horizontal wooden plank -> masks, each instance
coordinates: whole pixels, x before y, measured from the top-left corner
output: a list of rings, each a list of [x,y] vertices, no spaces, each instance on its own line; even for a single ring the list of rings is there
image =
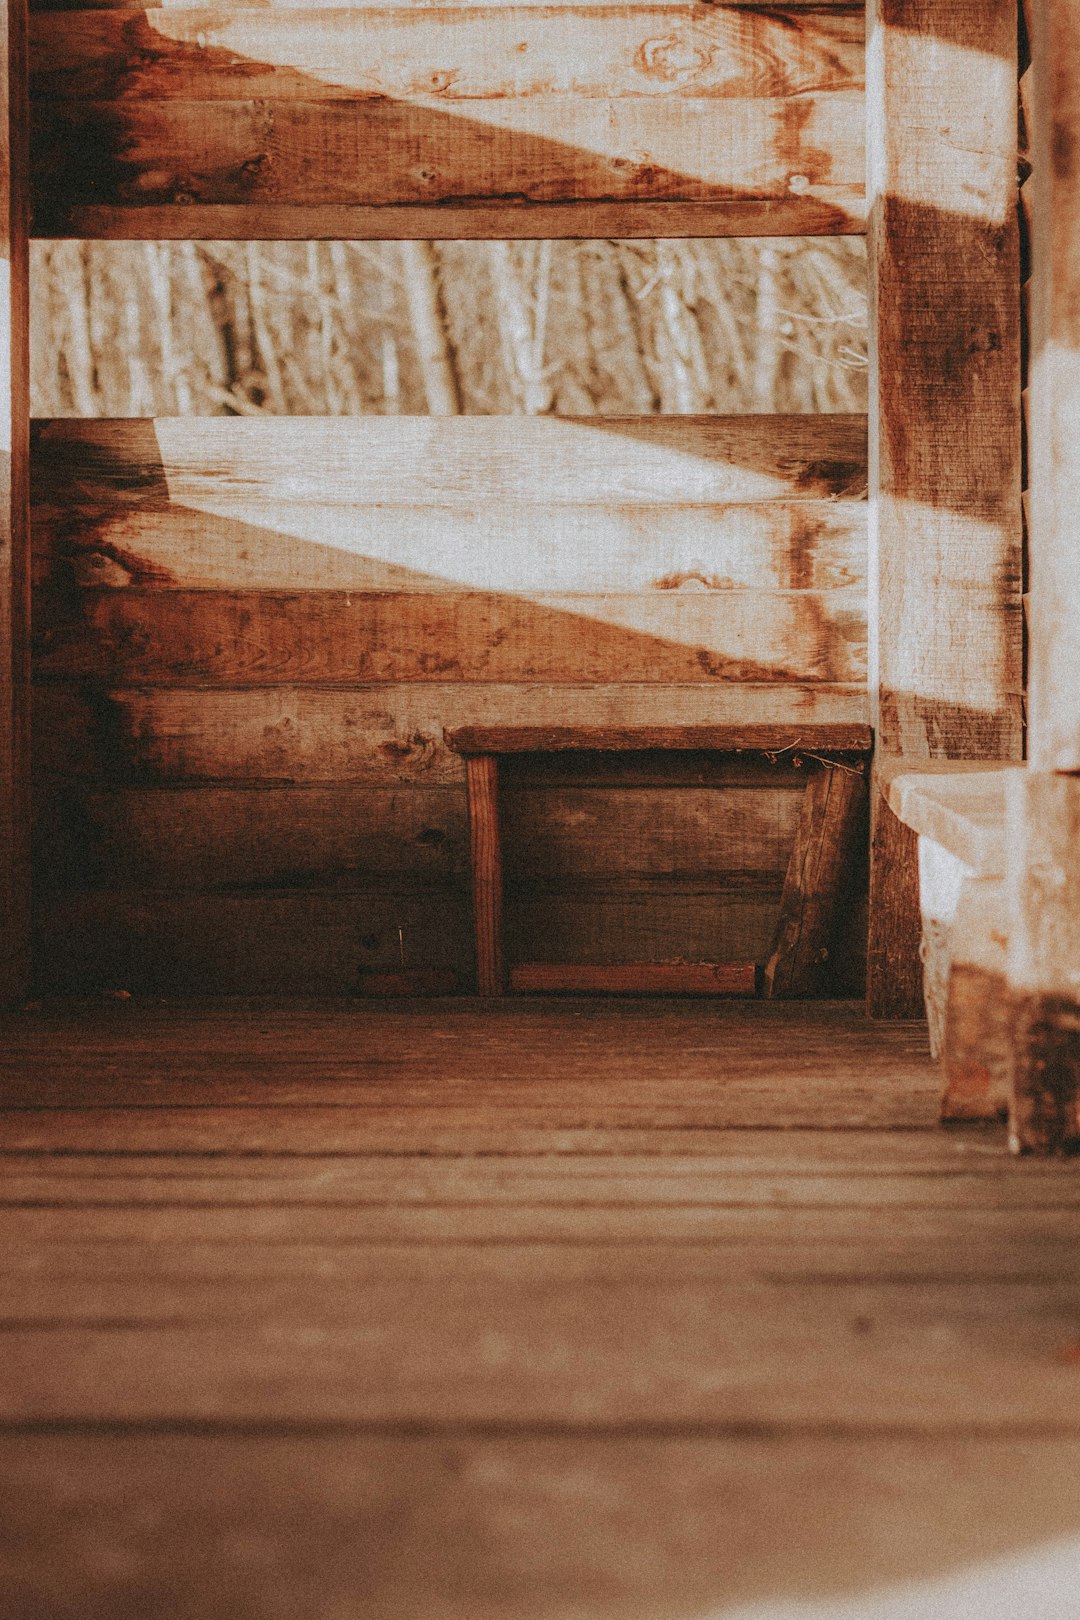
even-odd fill
[[[1002,1595],[1071,1591],[1076,1577],[1067,1545],[1080,1513],[1080,1442],[1073,1438],[980,1434],[649,1434],[604,1434],[6,1435],[0,1440],[0,1510],[10,1528],[7,1558],[12,1608],[68,1620],[109,1620],[141,1612],[199,1620],[224,1600],[235,1620],[255,1620],[273,1612],[347,1613],[362,1589],[381,1620],[412,1620],[439,1592],[438,1620],[506,1620],[559,1612],[568,1592],[587,1592],[594,1620],[616,1620],[627,1614],[708,1614],[718,1598],[751,1611],[786,1591],[812,1595],[915,1587],[916,1602],[989,1614]],[[124,1563],[100,1557],[105,1547],[123,1547]],[[691,1533],[690,1527],[718,1525],[724,1534]],[[387,1534],[388,1502],[394,1505],[395,1534]]]
[[[508,197],[517,205],[589,202],[781,202],[814,233],[824,212],[837,230],[858,227],[864,215],[863,97],[850,91],[795,99],[537,98],[468,104],[468,115],[389,99],[367,101],[37,102],[30,112],[34,233],[52,236],[86,224],[86,208],[112,208],[137,217],[143,208],[239,205],[256,215],[262,206],[361,207],[492,205]]]
[[[688,890],[636,891],[624,883],[595,895],[578,879],[571,885],[522,894],[506,893],[504,937],[508,960],[568,962],[585,965],[669,962],[764,961],[778,912],[780,884],[771,890],[725,892],[712,883]]]
[[[161,0],[160,7],[147,0],[30,0],[29,11],[35,15],[53,12],[131,11],[140,12],[159,9],[176,9],[183,13],[202,8],[196,0]],[[388,0],[333,0],[328,7],[328,0],[231,0],[230,11],[256,8],[264,17],[268,11],[283,9],[288,11],[363,10],[386,11]],[[864,7],[856,0],[781,0],[783,13],[845,13],[857,19],[862,17]],[[590,0],[590,8],[623,12],[637,8],[654,9],[658,0]],[[533,8],[538,0],[456,0],[457,7],[503,9],[509,5]],[[777,11],[776,0],[736,0],[742,9],[748,11]],[[580,9],[583,0],[542,0],[547,7],[563,7],[568,10]],[[430,0],[400,0],[403,10],[422,9]],[[208,14],[214,14],[213,4],[204,7]],[[711,0],[702,0],[704,6]]]
[[[67,994],[105,990],[158,995],[357,994],[362,974],[424,968],[451,969],[464,986],[473,971],[468,890],[427,887],[395,892],[382,888],[209,893],[161,890],[42,892],[36,918],[36,986],[38,993]],[[761,959],[775,922],[778,892],[717,892],[712,886],[664,894],[615,888],[595,896],[577,883],[571,892],[508,896],[506,934],[511,957],[589,962]]]
[[[836,11],[785,13],[681,2],[631,6],[618,14],[582,5],[446,5],[252,10],[249,6],[208,12],[204,7],[55,13],[34,16],[30,33],[30,91],[32,99],[121,102],[136,99],[198,101],[263,98],[269,101],[388,98],[442,109],[461,101],[549,96],[620,98],[625,96],[780,98],[862,88],[865,30],[861,16]]]
[[[866,686],[814,687],[720,683],[709,686],[558,686],[474,684],[375,686],[352,692],[279,688],[233,692],[92,690],[87,684],[58,684],[35,691],[35,762],[39,774],[134,785],[217,783],[463,783],[463,761],[444,742],[444,730],[525,722],[550,726],[653,727],[662,732],[678,725],[720,728],[775,727],[775,746],[808,746],[823,725],[850,728],[824,734],[848,747],[866,748],[870,740]]]
[[[326,887],[393,877],[416,885],[466,879],[468,871],[467,807],[461,787],[361,787],[142,789],[109,790],[42,783],[35,807],[35,870],[43,888],[113,888],[136,885],[191,888]],[[509,880],[645,878],[691,878],[700,886],[730,883],[732,870],[754,871],[773,888],[784,868],[802,793],[765,787],[717,788],[687,786],[675,791],[668,788],[537,788],[505,792],[502,797],[504,857]]]
[[[287,536],[399,563],[426,577],[440,575],[455,552],[440,550],[438,534],[402,530],[413,552],[380,551],[382,525],[414,510],[436,523],[443,512],[476,519],[496,503],[541,510],[553,525],[542,551],[545,565],[559,554],[559,529],[570,508],[586,506],[598,516],[645,506],[650,525],[667,509],[863,499],[866,491],[866,418],[858,414],[797,416],[353,418],[159,418],[154,420],[44,421],[35,423],[31,477],[39,545],[67,537],[62,518],[70,516],[72,529],[103,520],[136,519],[157,544],[167,516],[227,520],[266,530],[264,548]],[[171,553],[148,552],[143,569],[132,563],[133,583],[218,584],[220,579],[184,572],[202,567],[190,529]],[[551,574],[518,572],[529,564],[519,546],[511,575],[456,576],[458,583],[523,588],[551,585]],[[589,573],[566,578],[565,588],[612,588],[610,575]],[[492,530],[482,529],[467,563],[491,565]],[[635,539],[639,552],[648,547],[648,533]],[[500,545],[513,536],[508,524],[500,534]],[[816,583],[803,573],[792,586]],[[806,516],[821,519],[824,510],[817,505]],[[239,527],[238,539],[255,538]]]
[[[381,1127],[367,1148],[357,1139],[355,1152],[321,1154],[307,1145],[248,1157],[225,1146],[216,1154],[139,1150],[104,1160],[94,1149],[46,1153],[0,1145],[0,1160],[6,1176],[39,1173],[78,1182],[101,1174],[163,1184],[176,1177],[194,1187],[201,1180],[256,1184],[265,1175],[284,1199],[325,1170],[348,1187],[379,1176],[462,1170],[491,1177],[541,1174],[566,1177],[566,1187],[627,1179],[725,1177],[729,1192],[775,1202],[789,1185],[808,1199],[828,1200],[829,1185],[884,1203],[905,1198],[904,1187],[927,1201],[1075,1202],[1077,1180],[1060,1160],[1021,1166],[1000,1151],[1001,1131],[941,1132],[930,1125],[881,1135],[857,1130],[754,1129],[684,1133],[674,1130],[584,1130],[520,1132],[509,1118],[501,1154],[483,1153],[493,1138],[464,1131],[454,1152],[450,1137],[424,1137],[412,1151],[389,1139]],[[23,1079],[6,1105],[5,1127],[15,1122],[15,1108],[49,1114],[60,1132],[69,1109],[49,1108],[71,1085],[108,1102],[104,1081],[94,1075],[106,1060],[101,1051],[102,1016],[107,1014],[117,1035],[122,1018],[130,1037],[112,1047],[121,1101],[138,1099],[139,1089],[132,1058],[154,1034],[146,1004],[80,1004],[80,1023],[89,1044],[87,1071],[57,1073],[56,1046],[71,1034],[55,1021],[55,1004],[34,1014],[36,1024],[50,1028],[53,1038],[47,1059],[40,1046],[28,1057],[9,1020],[3,1027],[23,1053]],[[341,1041],[341,1024],[380,1029],[389,1009],[349,1001],[317,1009],[301,1000],[293,1006]],[[236,1022],[260,1011],[259,1027],[268,1042],[283,1034],[272,1007],[242,1000],[215,1005]],[[32,1289],[35,1271],[21,1256],[0,1256],[4,1276]],[[141,1095],[145,1101],[152,1087],[162,1087],[166,1106],[177,1083],[165,1075],[148,1076],[143,1062]],[[551,1010],[549,1004],[518,1003],[510,1010],[519,1017]],[[694,1003],[664,1004],[677,1018],[705,1010]],[[410,1023],[443,1009],[416,1004],[405,1011]],[[592,1002],[589,1011],[606,1025],[616,1008]],[[206,1040],[207,1023],[186,1021],[184,1031]],[[642,1003],[619,1004],[618,1013],[641,1019]],[[825,1024],[803,1025],[803,1034],[815,1044]],[[778,1036],[762,1023],[758,1043],[768,1047]],[[715,1008],[727,1033],[733,1008]],[[475,1014],[475,1003],[456,1001],[455,1012]],[[837,1013],[837,1004],[815,1003],[812,1011]],[[333,1076],[344,1060],[334,1055],[327,1070]],[[654,998],[645,1004],[646,1016],[661,1009]],[[488,1163],[460,1164],[472,1154]],[[136,1271],[105,1274],[119,1281]],[[106,1277],[85,1280],[91,1289]]]
[[[149,789],[100,790],[53,784],[40,787],[35,809],[35,869],[42,888],[114,888],[136,885],[200,889],[249,887],[284,888],[344,886],[397,877],[415,886],[465,880],[468,870],[466,805],[462,787],[357,787]]]
[[[824,1285],[766,1290],[711,1283],[597,1281],[563,1289],[445,1278],[420,1289],[412,1279],[370,1284],[325,1314],[155,1325],[121,1321],[107,1327],[8,1328],[0,1371],[0,1417],[10,1423],[209,1423],[340,1422],[345,1424],[555,1426],[568,1430],[641,1425],[641,1389],[649,1389],[649,1424],[808,1426],[854,1431],[906,1426],[930,1433],[968,1428],[1076,1434],[1075,1304],[1059,1295],[1032,1311],[1030,1298],[998,1292],[983,1306],[970,1290],[953,1295],[946,1308],[929,1292]],[[441,1227],[504,1239],[517,1232],[634,1230],[714,1234],[720,1249],[792,1223],[786,1211],[556,1211],[536,1207],[495,1212],[433,1208],[349,1210],[1,1210],[0,1231],[7,1242],[34,1241],[37,1233],[85,1228],[107,1242],[180,1242],[200,1228],[226,1242],[318,1230],[329,1243],[362,1231],[438,1233]],[[805,1213],[808,1235],[851,1234],[864,1218],[858,1211]],[[971,1221],[889,1211],[900,1230],[962,1233]],[[1072,1212],[1041,1218],[1048,1232],[1076,1237],[1078,1216]],[[1012,1211],[989,1226],[1034,1231],[1040,1219]]]
[[[509,972],[510,991],[522,993],[578,993],[716,995],[751,997],[755,994],[756,972],[755,963],[652,963],[588,966],[540,962],[512,965]]]
[[[863,210],[852,207],[844,210],[807,196],[773,199],[748,198],[715,202],[646,201],[542,203],[435,204],[386,207],[286,204],[193,204],[138,207],[84,204],[70,199],[63,214],[38,208],[31,237],[115,240],[301,240],[479,240],[576,239],[739,238],[861,236],[866,232]]]
[[[799,813],[802,791],[770,788],[724,789],[689,787],[676,791],[660,788],[533,788],[502,790],[500,804],[504,867],[508,881],[557,877],[581,879],[603,874],[610,878],[650,875],[721,882],[736,869],[753,869],[770,878],[773,886],[782,878]]]
[[[728,1257],[744,1248],[750,1261],[756,1248],[771,1256],[783,1242],[818,1243],[829,1258],[842,1248],[857,1248],[872,1280],[876,1245],[905,1239],[927,1258],[935,1245],[969,1244],[981,1260],[980,1247],[1014,1240],[1022,1267],[1036,1273],[1039,1237],[1045,1242],[1045,1273],[1069,1281],[1068,1251],[1080,1239],[1080,1211],[1074,1207],[926,1207],[837,1205],[800,1208],[667,1202],[632,1204],[613,1199],[595,1204],[537,1200],[527,1204],[371,1201],[300,1205],[169,1201],[146,1204],[115,1202],[0,1207],[0,1237],[5,1245],[80,1247],[89,1252],[127,1244],[134,1250],[160,1245],[227,1244],[239,1251],[289,1245],[305,1250],[422,1245],[448,1248],[483,1243],[508,1246],[652,1246],[662,1256],[666,1248],[715,1244],[711,1273],[722,1281]],[[1067,1365],[1046,1354],[1044,1369],[1059,1375]],[[1062,1350],[1076,1340],[1058,1326]],[[946,1257],[941,1259],[943,1278],[956,1276]],[[313,1370],[305,1385],[313,1392],[319,1381]],[[383,1314],[383,1331],[395,1331],[391,1319]],[[1006,1334],[1015,1324],[999,1321],[996,1328]],[[1073,1422],[1080,1422],[1073,1396],[1070,1403]],[[785,1289],[783,1295],[794,1303],[799,1292]],[[527,1281],[521,1292],[537,1299]],[[700,1003],[714,1010],[721,1000]],[[1072,1365],[1072,1391],[1078,1374]]]
[[[672,1205],[689,1208],[865,1210],[876,1220],[887,1210],[1077,1210],[1080,1192],[1075,1175],[1029,1178],[993,1172],[987,1165],[969,1174],[962,1165],[901,1169],[895,1166],[813,1169],[804,1143],[794,1163],[783,1164],[780,1149],[748,1163],[732,1145],[733,1169],[726,1154],[574,1154],[553,1157],[508,1152],[496,1159],[374,1155],[338,1158],[270,1156],[252,1161],[230,1154],[201,1159],[173,1155],[114,1157],[87,1153],[46,1158],[6,1154],[0,1200],[5,1208],[253,1209],[265,1204],[279,1208],[450,1207],[642,1207]],[[48,1309],[48,1282],[27,1269],[7,1272],[6,1302]],[[106,1297],[117,1298],[124,1278],[113,1276],[111,1289],[103,1278],[70,1279],[65,1290],[83,1301],[85,1314],[100,1285]],[[236,1302],[236,1312],[257,1314],[255,1299]],[[131,1288],[138,1274],[135,1268],[127,1277]],[[725,964],[734,976],[739,965]],[[1062,1291],[1073,1285],[1063,1276]]]
[[[684,790],[690,787],[773,788],[798,791],[806,787],[807,771],[815,766],[797,754],[724,753],[691,749],[683,750],[636,750],[629,752],[562,751],[545,754],[510,754],[500,757],[500,791],[505,799],[520,791],[560,788],[579,789],[646,788]]]
[[[795,725],[730,726],[720,725],[595,726],[547,725],[481,725],[448,729],[446,736],[447,744],[462,754],[542,752],[564,750],[705,749],[786,753],[824,751],[829,753],[868,752],[872,744],[872,732],[866,725],[828,724],[799,726]]]
[[[399,485],[376,504],[272,504],[272,495],[245,498],[223,477],[214,513],[193,506],[144,504],[97,475],[88,458],[83,467],[72,463],[49,485],[40,477],[33,517],[35,582],[123,588],[151,584],[157,589],[228,588],[290,591],[420,589],[424,591],[630,591],[682,593],[743,589],[828,591],[865,585],[867,507],[861,502],[832,500],[646,504],[543,506],[522,495],[488,500],[476,489],[470,505],[392,505],[408,493]]]
[[[37,598],[33,665],[36,679],[86,679],[112,686],[355,686],[372,682],[633,682],[643,684],[742,681],[788,684],[857,682],[866,672],[866,591],[853,587],[831,593],[737,591],[528,596],[473,592],[298,593],[87,589],[75,594],[58,591]]]

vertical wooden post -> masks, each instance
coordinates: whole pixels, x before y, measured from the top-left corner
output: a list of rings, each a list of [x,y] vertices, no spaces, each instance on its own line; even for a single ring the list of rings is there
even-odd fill
[[[4,0],[0,44],[0,255],[5,263],[0,280],[0,1002],[15,1001],[27,993],[30,969],[29,752],[29,599],[28,212],[25,0]]]
[[[869,0],[867,65],[870,335],[870,548],[869,555],[870,693],[878,760],[1019,758],[1022,742],[1019,283],[1017,211],[1017,3],[1008,0]],[[920,1013],[914,841],[896,837],[883,796],[874,791],[867,1008],[874,1017],[910,1017]]]
[[[1008,811],[1008,975],[1014,1023],[1011,1122],[1013,1147],[1020,1151],[1054,1152],[1080,1149],[1080,364],[1080,0],[1038,0],[1033,15],[1031,116],[1033,189],[1031,348],[1029,395],[1030,509],[1029,768],[1011,784]]]
[[[482,997],[504,994],[505,982],[502,937],[503,887],[498,795],[498,764],[496,755],[466,755],[466,768],[470,832],[470,850],[478,992]]]

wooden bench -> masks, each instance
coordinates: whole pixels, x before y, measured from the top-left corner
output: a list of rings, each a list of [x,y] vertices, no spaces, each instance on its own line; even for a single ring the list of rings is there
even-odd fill
[[[843,872],[856,853],[866,800],[866,762],[872,749],[872,731],[863,724],[833,724],[803,728],[778,726],[724,727],[712,726],[622,727],[480,726],[446,730],[446,742],[465,759],[469,811],[470,849],[478,993],[493,997],[511,991],[617,992],[752,995],[760,988],[768,996],[811,994],[827,956],[837,913]],[[566,752],[644,752],[656,750],[749,753],[801,761],[807,772],[807,786],[785,882],[773,946],[762,970],[754,963],[692,963],[568,964],[533,962],[506,967],[503,944],[503,869],[499,806],[499,761],[501,756]]]
[[[1006,803],[1008,781],[1025,767],[1008,762],[923,762],[916,767],[898,762],[881,769],[889,808],[917,837],[924,993],[932,1051],[941,1064],[943,1079],[942,1118],[949,1121],[995,1119],[1008,1113],[1010,1089],[1012,1010],[1007,988]]]

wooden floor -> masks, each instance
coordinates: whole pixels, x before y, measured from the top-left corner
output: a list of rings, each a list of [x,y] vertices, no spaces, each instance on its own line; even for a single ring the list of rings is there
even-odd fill
[[[863,1600],[895,1582],[943,1579],[1000,1554],[1022,1557],[1080,1529],[1080,1173],[1070,1165],[1009,1161],[998,1130],[937,1130],[935,1080],[918,1026],[867,1026],[855,1008],[712,1003],[455,1002],[361,1008],[109,1004],[26,1013],[4,1024],[0,1288],[0,1614],[14,1620],[686,1620],[802,1598]]]

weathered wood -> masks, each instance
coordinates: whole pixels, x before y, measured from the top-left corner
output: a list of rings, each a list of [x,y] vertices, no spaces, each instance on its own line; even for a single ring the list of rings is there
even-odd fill
[[[78,679],[118,686],[359,685],[374,682],[613,682],[622,679],[661,684],[743,680],[786,684],[855,682],[865,675],[865,594],[859,586],[832,593],[736,590],[557,596],[438,591],[430,594],[407,587],[396,591],[303,593],[105,589],[38,597],[35,620],[35,679]]]
[[[574,725],[624,733],[627,725],[665,737],[676,726],[709,725],[702,743],[688,742],[688,758],[720,733],[728,737],[771,736],[778,746],[813,740],[825,725],[825,736],[861,751],[869,745],[865,688],[720,683],[691,686],[551,686],[468,683],[369,686],[352,692],[284,687],[238,691],[102,690],[60,683],[34,690],[35,760],[41,774],[121,785],[351,783],[377,785],[416,782],[438,785],[465,781],[462,760],[445,742],[442,731],[502,723],[515,717],[559,728]]]
[[[191,229],[200,229],[217,204],[247,217],[247,236],[262,235],[261,208],[298,207],[310,222],[314,210],[424,208],[457,216],[479,203],[501,237],[504,233],[499,199],[510,198],[509,210],[552,203],[568,214],[579,203],[773,203],[815,233],[823,216],[838,230],[858,231],[863,215],[863,97],[853,91],[806,98],[803,104],[782,99],[563,98],[545,95],[514,103],[469,103],[467,116],[420,102],[258,101],[35,102],[31,114],[33,229],[38,236],[107,227],[111,213],[138,218],[142,209],[173,209]],[[571,214],[562,231],[579,235],[581,222]]]
[[[548,418],[522,418],[520,487],[485,500],[480,487],[457,499],[451,491],[409,506],[409,482],[350,501],[347,474],[319,500],[289,502],[271,487],[246,493],[238,457],[204,505],[163,504],[150,489],[116,488],[125,471],[122,457],[108,459],[88,445],[84,456],[42,434],[33,464],[35,502],[32,517],[35,581],[43,585],[292,591],[386,589],[595,592],[790,591],[830,592],[857,586],[865,596],[866,505],[858,500],[779,498],[742,502],[733,496],[683,504],[676,481],[649,500],[570,504],[529,500],[529,427]],[[417,419],[400,418],[403,440]],[[128,464],[132,484],[140,477],[137,465]],[[219,419],[226,442],[231,419]],[[608,474],[597,466],[598,488]]]
[[[1010,1132],[1014,1149],[1023,1152],[1075,1152],[1080,1146],[1080,859],[1080,776],[1028,768],[1009,782],[1007,808],[1008,870],[1008,983],[1013,1005],[1013,1093],[1010,1114]]]
[[[518,963],[509,970],[510,991],[526,993],[592,993],[754,996],[756,984],[755,963],[712,963],[696,962],[589,965],[548,963]]]
[[[326,0],[258,0],[232,0],[231,9],[255,8],[264,16],[270,11],[282,9],[295,13],[334,11],[372,10],[379,12],[387,10],[387,0],[334,0],[329,7]],[[31,0],[30,12],[37,15],[55,12],[122,11],[142,12],[161,8],[146,4],[148,0]],[[748,11],[769,11],[782,10],[784,14],[809,12],[815,14],[838,12],[859,16],[861,9],[856,0],[784,0],[781,8],[776,7],[775,0],[738,0],[741,9]],[[596,0],[590,9],[607,9],[611,12],[628,12],[642,6],[646,9],[655,9],[658,0]],[[510,5],[532,8],[537,0],[460,0],[470,8],[489,6],[501,10]],[[581,0],[543,0],[546,5],[570,11],[580,9]],[[180,11],[202,8],[193,0],[166,0],[169,5],[175,4]]]
[[[0,255],[7,263],[0,286],[0,1002],[16,1000],[26,993],[30,969],[29,647],[29,504],[28,489],[29,381],[26,114],[25,110],[26,18],[22,0],[8,0],[0,10]]]
[[[1003,882],[993,877],[969,877],[963,883],[949,933],[949,971],[942,1052],[944,1090],[941,1116],[946,1121],[1004,1119],[1009,1107],[1014,1010],[1007,979],[1007,914]]]
[[[169,419],[142,422],[50,421],[36,428],[32,464],[35,565],[39,583],[179,588],[503,590],[515,592],[716,589],[834,590],[865,581],[866,420],[856,415],[728,418],[557,418]]]
[[[408,1620],[438,1590],[440,1620],[521,1620],[531,1612],[555,1613],[569,1592],[586,1593],[594,1620],[615,1620],[628,1613],[708,1613],[719,1590],[732,1606],[757,1608],[779,1590],[841,1592],[914,1586],[921,1601],[989,1613],[1002,1592],[1071,1591],[1074,1570],[1065,1551],[1046,1567],[1024,1549],[1065,1542],[1078,1516],[1080,1443],[1068,1437],[857,1435],[630,1435],[527,1436],[523,1435],[98,1435],[9,1435],[0,1440],[2,1511],[10,1529],[9,1576],[12,1606],[40,1607],[58,1620],[111,1620],[144,1610],[179,1620],[202,1620],[212,1602],[226,1602],[235,1620],[257,1620],[274,1608],[346,1613],[362,1590],[386,1620]],[[125,1562],[104,1564],[95,1549],[121,1546]],[[930,1570],[965,1571],[941,1584],[927,1582]],[[1002,1546],[1016,1547],[1007,1576],[999,1573]],[[721,1519],[724,1536],[687,1531]],[[780,1523],[785,1536],[765,1538],[760,1526]],[[388,1535],[387,1502],[395,1504],[394,1534]]]
[[[35,796],[35,871],[42,887],[122,887],[128,885],[205,888],[335,886],[397,875],[416,885],[464,878],[467,872],[467,806],[461,786],[194,788],[98,788],[75,783],[40,783]],[[773,889],[783,872],[798,815],[800,793],[764,785],[701,787],[685,783],[664,787],[613,787],[561,786],[513,787],[500,793],[509,875],[540,878],[676,878],[723,884],[734,874],[761,874]]]
[[[766,753],[868,753],[873,737],[868,727],[856,725],[789,726],[771,725],[747,727],[696,725],[641,726],[537,725],[482,725],[449,729],[446,733],[447,745],[461,754],[540,752],[564,750],[601,751],[605,750],[702,749],[736,752],[745,750]]]
[[[362,974],[400,971],[425,968],[451,972],[467,984],[473,962],[468,887],[393,876],[323,889],[298,888],[206,891],[196,889],[50,890],[43,887],[35,911],[35,984],[40,994],[77,994],[124,990],[143,995],[346,995],[358,993]],[[508,896],[504,929],[506,952],[515,959],[551,959],[574,962],[712,960],[719,954],[734,960],[763,960],[773,930],[780,887],[728,888],[720,875],[684,888],[679,883],[616,881],[595,888],[576,879]]]
[[[766,996],[805,996],[819,992],[826,976],[845,892],[845,880],[857,863],[857,842],[865,827],[867,797],[865,773],[852,766],[821,766],[809,779],[786,873],[775,938],[763,971],[763,989]]]
[[[197,240],[459,240],[736,238],[861,235],[865,230],[860,213],[800,195],[797,199],[743,199],[715,202],[598,202],[396,205],[392,208],[317,204],[195,204],[143,207],[82,205],[74,201],[63,219],[48,219],[49,237],[132,241]],[[30,235],[45,234],[44,223]]]
[[[466,782],[468,801],[473,916],[478,994],[488,997],[502,994],[505,987],[505,970],[503,956],[503,877],[498,785],[498,762],[492,755],[479,755],[466,759]]]
[[[1005,870],[1005,800],[1007,780],[1020,766],[995,767],[987,762],[931,762],[913,771],[901,770],[884,783],[888,801],[900,819],[917,833],[935,841],[980,877],[1003,877]]]
[[[899,820],[880,791],[871,790],[871,853],[869,931],[867,961],[867,1010],[871,1018],[921,1019],[924,1014],[920,952],[921,926],[918,878],[917,835]]]
[[[784,16],[664,6],[623,12],[618,30],[583,7],[430,10],[403,26],[395,12],[358,12],[254,14],[239,7],[230,19],[191,15],[191,29],[162,11],[41,16],[34,110],[35,230],[125,230],[122,215],[177,209],[180,229],[199,230],[217,205],[247,215],[245,236],[263,233],[260,209],[298,208],[310,233],[322,207],[344,214],[401,206],[466,214],[479,205],[500,235],[499,215],[554,202],[563,213],[582,204],[689,202],[759,205],[758,226],[790,216],[788,229],[859,229],[863,211],[861,29],[852,16],[798,12]],[[560,227],[576,234],[583,222],[572,217]]]
[[[949,0],[875,0],[870,13],[868,94],[870,298],[870,696],[879,758],[1018,758],[1022,741],[1019,278],[1016,184],[1017,17],[1015,0],[959,7]],[[907,838],[908,874],[880,871],[880,861],[905,859],[899,836],[884,829],[876,840],[871,890],[871,1005],[881,1013],[915,1009],[914,968],[901,962],[913,948],[914,840]],[[897,993],[876,979],[888,972]]]
[[[688,883],[712,878],[721,883],[739,874],[762,876],[774,890],[783,874],[799,813],[801,793],[772,787],[734,788],[683,786],[678,788],[598,787],[516,787],[507,784],[505,767],[500,766],[500,801],[508,879],[563,877],[578,881],[589,876],[677,878]]]
[[[1035,770],[1080,771],[1080,695],[1076,661],[1080,644],[1080,584],[1076,562],[1075,516],[1080,488],[1080,462],[1077,457],[1076,422],[1080,410],[1078,294],[1080,290],[1080,175],[1075,156],[1080,130],[1080,10],[1072,0],[1050,6],[1042,2],[1035,7],[1033,54],[1033,186],[1035,195],[1032,254],[1034,270],[1032,312],[1029,429],[1031,482],[1029,650],[1030,725],[1029,758]]]
[[[1076,221],[1078,189],[1075,144],[1080,125],[1080,7],[1070,0],[1061,5],[1034,5],[1030,103],[1033,165],[1031,355],[1027,418],[1030,438],[1030,707],[1029,768],[1008,785],[1008,986],[1013,1008],[1011,1142],[1016,1152],[1073,1152],[1080,1146],[1080,1021],[1080,709],[1076,693],[1080,601],[1075,570],[1074,508],[1078,476],[1075,422],[1079,399],[1075,376],[1080,327],[1077,320]]]
[[[465,794],[461,785],[376,787],[357,786],[154,788],[105,789],[73,783],[44,782],[35,791],[35,876],[42,889],[119,888],[136,885],[190,889],[338,887],[404,878],[415,887],[466,880],[468,836]],[[768,847],[764,804],[760,821],[743,816],[743,848],[761,856]],[[634,870],[648,870],[647,858]],[[528,827],[528,806],[521,817]]]
[[[360,973],[358,980],[358,991],[360,995],[383,998],[402,997],[426,997],[452,994],[460,988],[458,974],[452,970],[428,968],[379,973]]]
[[[41,13],[33,17],[30,35],[30,95],[42,101],[219,100],[360,100],[383,97],[434,107],[484,99],[503,103],[540,96],[596,97],[658,96],[670,99],[789,97],[862,90],[865,30],[860,13],[834,11],[790,13],[656,1],[627,8],[616,20],[606,9],[576,5],[428,6],[405,17],[400,7],[227,9],[182,8]]]

